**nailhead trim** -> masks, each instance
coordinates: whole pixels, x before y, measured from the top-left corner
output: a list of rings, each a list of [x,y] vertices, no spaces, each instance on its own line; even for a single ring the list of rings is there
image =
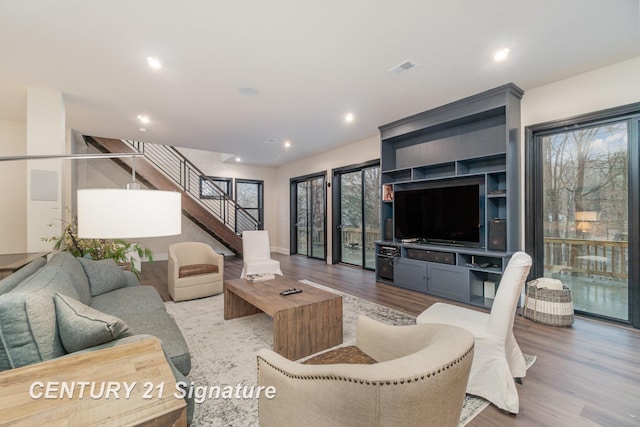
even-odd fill
[[[294,375],[270,363],[258,355],[257,357],[267,365],[289,378],[303,380],[334,380],[358,383],[368,385],[402,385],[406,382],[409,383],[413,381],[422,381],[437,375],[444,373],[451,368],[460,363],[471,355],[474,345],[472,345],[463,355],[445,365],[434,370],[416,377],[382,381],[375,381],[339,376],[306,376]]]

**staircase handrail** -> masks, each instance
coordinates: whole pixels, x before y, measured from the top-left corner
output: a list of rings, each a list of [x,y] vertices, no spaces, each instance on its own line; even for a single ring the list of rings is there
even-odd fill
[[[242,207],[211,179],[174,147],[125,139],[121,140],[143,154],[145,158],[153,164],[168,177],[181,187],[187,194],[229,228],[239,235],[246,230],[255,230],[260,229],[260,222]],[[206,181],[213,194],[202,198],[201,189],[201,181]]]

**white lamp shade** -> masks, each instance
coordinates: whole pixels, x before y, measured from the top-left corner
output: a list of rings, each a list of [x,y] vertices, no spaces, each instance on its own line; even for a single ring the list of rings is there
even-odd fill
[[[175,235],[181,233],[181,193],[155,190],[109,189],[84,189],[77,191],[78,225],[78,237],[83,238],[108,239],[121,239],[151,237]]]

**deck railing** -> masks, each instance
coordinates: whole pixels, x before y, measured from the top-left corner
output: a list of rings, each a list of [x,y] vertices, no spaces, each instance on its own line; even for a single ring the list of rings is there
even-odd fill
[[[628,241],[610,241],[575,239],[544,237],[545,252],[544,266],[546,271],[559,272],[564,271],[606,276],[608,277],[624,279],[628,278]]]
[[[349,228],[341,227],[341,237],[342,247],[347,248],[351,248],[360,247],[362,243],[362,232],[363,232],[361,228]],[[372,249],[375,247],[374,242],[380,239],[380,230],[377,229],[373,230],[365,230],[365,241],[368,249]]]
[[[181,154],[174,147],[128,140],[123,141],[143,154],[145,158],[152,163],[168,177],[176,183],[188,194],[215,217],[238,234],[246,230],[256,230],[261,228],[258,220],[240,206],[224,191]],[[206,181],[208,193],[206,198],[201,197],[201,180]]]

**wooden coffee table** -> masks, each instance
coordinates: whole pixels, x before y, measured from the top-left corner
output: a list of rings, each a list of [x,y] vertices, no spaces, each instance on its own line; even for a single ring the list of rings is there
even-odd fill
[[[224,282],[224,320],[241,317],[263,312],[267,314],[273,319],[274,329],[273,350],[292,361],[343,343],[342,296],[316,288],[285,277],[276,276],[274,280],[252,283],[245,279],[228,280]],[[280,292],[290,288],[297,288],[304,292],[281,297]]]

